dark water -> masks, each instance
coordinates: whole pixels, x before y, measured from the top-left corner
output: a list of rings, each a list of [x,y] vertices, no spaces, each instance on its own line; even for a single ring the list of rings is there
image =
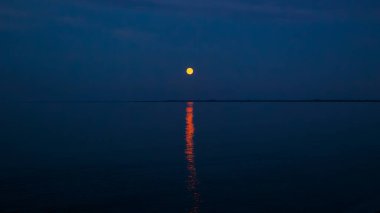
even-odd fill
[[[10,104],[1,106],[0,133],[0,212],[177,212],[199,213],[211,212],[380,212],[380,104],[308,103],[193,103],[70,104]]]

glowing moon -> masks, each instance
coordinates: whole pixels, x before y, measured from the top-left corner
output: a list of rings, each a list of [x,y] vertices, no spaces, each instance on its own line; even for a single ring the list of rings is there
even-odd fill
[[[193,68],[190,67],[186,69],[186,73],[189,75],[193,75],[194,71]]]

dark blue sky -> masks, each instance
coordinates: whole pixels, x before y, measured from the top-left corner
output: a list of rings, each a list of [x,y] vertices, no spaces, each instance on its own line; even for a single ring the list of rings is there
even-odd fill
[[[80,0],[1,0],[0,8],[0,100],[83,100],[207,98],[380,98],[380,0],[349,0],[270,0],[264,1],[234,0]],[[186,66],[193,66],[197,74],[190,78],[184,75]]]

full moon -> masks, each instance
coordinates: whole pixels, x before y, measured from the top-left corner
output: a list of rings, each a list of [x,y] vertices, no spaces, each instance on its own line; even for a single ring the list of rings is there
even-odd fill
[[[186,72],[188,75],[192,75],[194,72],[193,68],[190,67],[186,69]]]

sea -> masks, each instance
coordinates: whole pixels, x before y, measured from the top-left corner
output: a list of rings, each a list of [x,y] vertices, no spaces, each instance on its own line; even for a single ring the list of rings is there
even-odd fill
[[[0,105],[0,213],[12,213],[122,213],[160,212],[171,213],[234,213],[257,212],[318,212],[351,213],[362,212],[375,213],[380,212],[380,103],[283,103],[185,102],[128,102],[124,103],[106,102],[6,103]]]

